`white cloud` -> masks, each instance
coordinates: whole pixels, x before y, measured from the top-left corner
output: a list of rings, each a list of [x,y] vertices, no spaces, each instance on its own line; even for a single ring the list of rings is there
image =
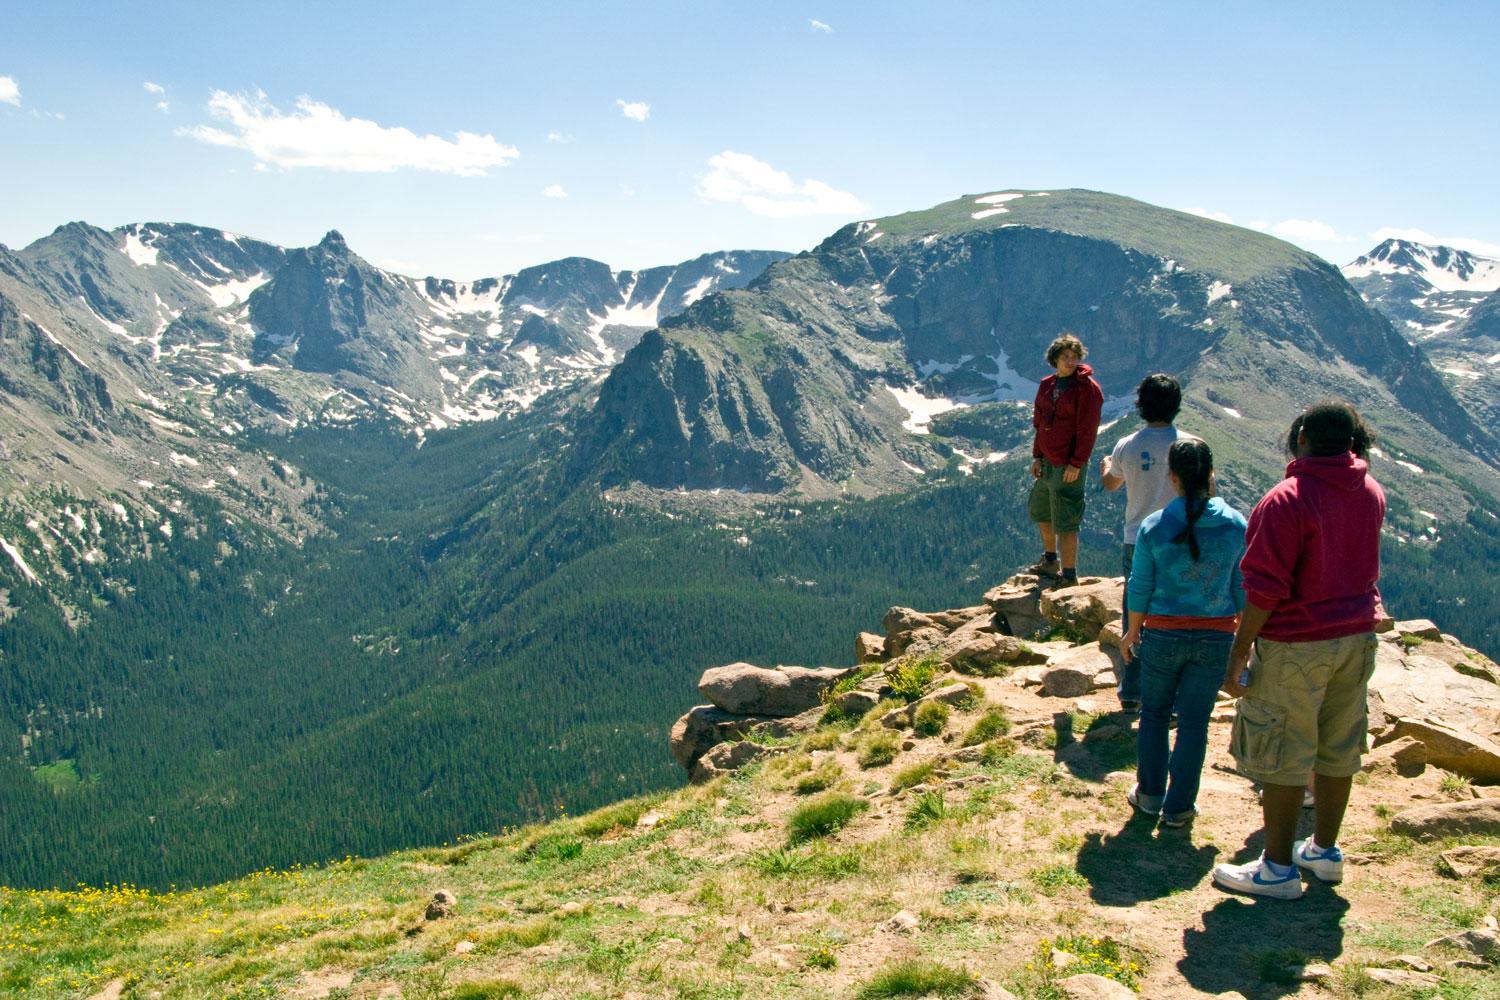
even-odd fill
[[[568,193],[562,185],[558,184],[552,184],[543,189],[543,195],[548,198],[555,199],[564,199],[568,197]]]
[[[638,192],[632,186],[622,183],[620,186],[621,194],[626,198],[634,198]]]
[[[1232,217],[1226,213],[1208,210],[1201,207],[1190,207],[1181,210],[1187,213],[1227,224],[1234,224]]]
[[[250,95],[214,91],[208,106],[211,116],[228,125],[228,130],[202,125],[177,132],[207,144],[250,151],[260,169],[269,164],[285,168],[312,167],[351,172],[389,172],[406,168],[466,176],[484,176],[490,168],[505,165],[519,157],[518,149],[498,143],[492,136],[459,131],[451,141],[432,134],[419,136],[403,127],[387,127],[366,119],[347,118],[337,110],[308,96],[298,97],[293,113],[284,113],[269,103],[263,91]]]
[[[1370,236],[1377,244],[1388,239],[1396,239],[1425,244],[1446,246],[1489,257],[1500,257],[1500,244],[1468,237],[1439,237],[1421,229],[1409,228],[1382,227]]]
[[[20,89],[16,80],[9,76],[0,76],[0,103],[4,103],[19,107],[21,103]]]
[[[857,215],[867,211],[867,207],[853,194],[839,191],[820,181],[808,179],[798,184],[789,175],[750,155],[726,150],[710,158],[711,171],[697,185],[697,194],[706,200],[739,203],[754,214],[781,218],[823,214]]]
[[[833,28],[826,23],[816,19],[810,19],[810,26],[813,31],[825,33],[833,33]]]
[[[147,92],[160,98],[156,104],[157,109],[163,113],[168,113],[170,110],[170,102],[165,98],[166,90],[164,86],[146,80],[143,84],[143,89]]]
[[[1332,226],[1317,220],[1290,219],[1270,225],[1267,230],[1275,235],[1294,241],[1325,242],[1350,242],[1357,238],[1340,235]]]
[[[650,112],[650,106],[645,102],[628,102],[620,98],[616,103],[621,112],[626,118],[639,122],[644,122],[648,119]]]
[[[574,137],[570,134],[565,134],[555,130],[547,132],[546,141],[550,143],[555,143],[564,144],[574,142]]]

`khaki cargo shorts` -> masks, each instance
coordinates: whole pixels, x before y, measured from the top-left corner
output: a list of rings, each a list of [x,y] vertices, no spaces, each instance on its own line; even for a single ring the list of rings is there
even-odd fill
[[[1378,641],[1372,632],[1333,639],[1305,642],[1257,641],[1258,662],[1253,665],[1248,692],[1240,698],[1229,747],[1243,774],[1264,784],[1303,785],[1311,771],[1330,777],[1350,777],[1360,770],[1361,756],[1367,749],[1367,685],[1374,671]]]
[[[1050,524],[1054,532],[1061,534],[1071,534],[1079,531],[1085,508],[1085,484],[1087,469],[1080,470],[1079,476],[1071,483],[1064,483],[1062,477],[1067,465],[1053,465],[1044,458],[1041,460],[1043,475],[1035,481],[1029,497],[1028,510],[1031,521],[1041,524]]]

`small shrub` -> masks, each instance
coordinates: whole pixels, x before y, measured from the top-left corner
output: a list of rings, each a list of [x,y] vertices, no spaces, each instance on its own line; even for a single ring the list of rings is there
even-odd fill
[[[790,839],[793,844],[814,838],[828,836],[839,831],[870,806],[868,802],[858,797],[835,793],[827,793],[798,807],[791,813],[788,822]]]
[[[955,705],[960,711],[969,712],[976,711],[985,706],[987,699],[981,686],[973,682],[966,683],[967,694]]]
[[[875,705],[864,717],[859,724],[859,729],[867,731],[873,730],[878,731],[883,728],[880,721],[884,716],[895,710],[905,708],[907,703],[897,698],[886,698]]]
[[[985,744],[981,752],[980,765],[987,767],[996,767],[1017,754],[1019,747],[1015,741],[1007,737],[998,737]]]
[[[1004,709],[999,707],[993,707],[986,711],[964,735],[961,745],[967,747],[981,744],[1008,733],[1011,728],[1011,723]]]
[[[1472,783],[1468,777],[1450,772],[1443,775],[1439,783],[1439,790],[1453,798],[1470,798]]]
[[[1071,888],[1085,888],[1089,885],[1087,879],[1076,871],[1072,865],[1059,863],[1031,871],[1028,876],[1044,895],[1052,896],[1060,894]]]
[[[523,852],[528,858],[535,861],[565,861],[575,859],[582,854],[584,847],[583,842],[576,837],[562,833],[553,833],[541,838]]]
[[[846,878],[859,874],[862,868],[862,857],[857,850],[820,850],[813,855],[812,862],[815,873],[821,878],[827,880],[834,880]]]
[[[946,703],[938,701],[927,701],[918,706],[913,714],[913,729],[919,735],[929,737],[939,735],[946,727],[951,715],[951,709]]]
[[[836,682],[822,693],[821,699],[824,704],[829,703],[840,696],[854,690],[865,680],[882,670],[884,666],[879,663],[863,664],[854,672]]]
[[[899,661],[896,666],[887,669],[887,683],[897,696],[907,703],[913,702],[925,695],[942,669],[941,659],[936,653],[929,653],[917,658]]]
[[[788,848],[771,848],[753,853],[750,860],[753,866],[761,873],[768,876],[788,876],[806,870],[810,860],[807,855]]]
[[[1048,970],[1055,971],[1050,964],[1053,948],[1075,956],[1077,961],[1067,966],[1065,975],[1092,973],[1115,981],[1132,989],[1137,988],[1142,970],[1134,955],[1118,942],[1110,938],[1101,938],[1075,934],[1062,937],[1054,941],[1043,940],[1038,947],[1038,960],[1046,974]]]
[[[840,746],[842,739],[841,733],[836,729],[822,729],[809,735],[806,740],[804,746],[811,751],[818,751],[835,750]]]
[[[1398,643],[1405,649],[1410,650],[1423,644],[1427,641],[1423,637],[1413,634],[1407,634],[1399,637]]]
[[[867,769],[886,765],[892,762],[899,751],[899,738],[896,733],[886,730],[880,730],[870,734],[859,742],[856,752],[856,759],[861,767]]]
[[[944,998],[965,998],[977,996],[982,986],[973,975],[962,969],[956,969],[930,961],[906,960],[889,965],[864,984],[855,995],[860,1000],[886,1000],[890,998],[934,996]]]
[[[454,988],[448,996],[452,1000],[507,1000],[507,998],[524,998],[527,994],[523,987],[513,980],[502,979],[489,981],[464,983]]]
[[[911,829],[918,829],[943,820],[947,815],[946,803],[942,791],[930,790],[919,794],[915,797],[906,815],[906,828]]]
[[[836,762],[829,760],[810,772],[801,776],[795,785],[796,794],[803,795],[812,794],[826,790],[834,786],[843,776],[843,770]]]
[[[897,772],[892,780],[891,787],[892,791],[900,791],[923,783],[935,772],[937,761],[930,760],[908,766]]]
[[[837,967],[837,959],[833,951],[828,948],[821,948],[809,954],[805,963],[809,967],[828,970]]]

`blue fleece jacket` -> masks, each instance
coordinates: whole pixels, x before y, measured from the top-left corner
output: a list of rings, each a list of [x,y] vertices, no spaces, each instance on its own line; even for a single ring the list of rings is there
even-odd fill
[[[1193,528],[1200,551],[1200,560],[1193,560],[1186,540],[1179,544],[1172,541],[1186,526],[1185,500],[1179,496],[1166,507],[1145,517],[1137,536],[1127,594],[1128,610],[1157,615],[1208,617],[1234,616],[1246,602],[1239,562],[1244,554],[1247,523],[1243,515],[1217,497],[1212,497]]]

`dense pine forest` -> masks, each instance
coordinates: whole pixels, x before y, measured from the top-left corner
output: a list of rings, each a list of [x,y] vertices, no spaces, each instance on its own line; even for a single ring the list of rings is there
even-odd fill
[[[334,531],[296,548],[197,511],[198,530],[161,552],[76,582],[98,593],[88,626],[72,630],[41,588],[14,588],[19,613],[0,628],[0,742],[26,752],[0,757],[0,882],[24,887],[125,881],[155,887],[213,882],[251,869],[442,841],[585,808],[682,780],[666,753],[666,728],[695,701],[694,681],[704,667],[743,658],[760,663],[848,664],[855,630],[874,628],[889,605],[965,606],[1036,553],[1024,512],[1025,454],[966,474],[955,468],[919,492],[877,500],[773,505],[749,517],[659,511],[603,500],[594,486],[569,482],[541,457],[567,448],[566,436],[540,417],[413,438],[387,430],[319,431],[263,442],[326,486]],[[1389,544],[1382,590],[1397,616],[1425,615],[1494,656],[1500,593],[1488,571],[1500,557],[1498,522],[1481,511],[1431,545]],[[1082,546],[1084,571],[1117,574],[1120,500],[1095,484]],[[1245,511],[1268,482],[1226,475],[1221,488]],[[1002,419],[997,445],[1015,433]]]

